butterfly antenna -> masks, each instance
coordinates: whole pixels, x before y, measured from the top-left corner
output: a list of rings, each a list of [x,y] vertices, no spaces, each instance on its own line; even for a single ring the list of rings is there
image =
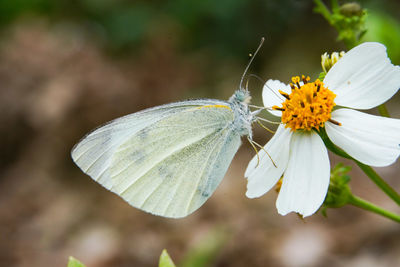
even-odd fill
[[[248,80],[249,79],[254,77],[255,78],[263,84],[264,84],[267,82],[264,80],[259,76],[255,74],[249,74],[248,76]]]
[[[263,38],[262,36],[260,43],[258,47],[252,56],[250,53],[251,58],[246,68],[245,69],[243,74],[241,78],[239,88],[243,88],[243,84],[244,78],[245,77],[250,66],[254,58],[255,57],[262,46],[265,40],[264,36]],[[247,91],[248,91],[247,87],[246,90]]]
[[[248,91],[249,79],[250,78],[246,79],[246,88],[245,86],[246,90],[247,91]]]
[[[249,142],[251,146],[252,146],[256,153],[257,157],[257,163],[255,168],[257,168],[260,162],[260,159],[257,148],[255,147],[252,140],[248,137],[247,138],[247,139]]]
[[[248,91],[248,87],[250,79],[251,78],[255,78],[263,84],[265,84],[265,82],[262,78],[257,75],[253,74],[249,74],[247,77],[246,82],[246,91]]]
[[[271,87],[266,84],[268,83],[265,83],[264,86],[268,88],[272,93],[282,101],[285,100],[282,95],[281,95],[274,91]]]

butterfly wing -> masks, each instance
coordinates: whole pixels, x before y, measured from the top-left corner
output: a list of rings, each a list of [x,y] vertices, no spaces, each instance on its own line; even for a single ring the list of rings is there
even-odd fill
[[[116,120],[96,130],[83,139],[72,152],[72,157],[81,169],[107,188],[119,195],[132,205],[145,211],[167,217],[183,217],[189,214],[201,206],[215,190],[226,172],[233,157],[240,145],[240,135],[231,128],[234,114],[227,102],[215,100],[197,100],[166,105],[130,115]]]
[[[117,148],[130,137],[142,129],[163,119],[176,112],[199,105],[198,101],[184,101],[151,108],[116,119],[97,128],[81,139],[72,150],[71,155],[76,164],[88,175],[108,189],[112,186],[109,172],[112,156]],[[212,102],[204,100],[204,106]]]

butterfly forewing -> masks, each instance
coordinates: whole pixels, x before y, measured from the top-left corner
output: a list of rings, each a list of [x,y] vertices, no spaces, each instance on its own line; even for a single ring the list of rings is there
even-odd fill
[[[108,189],[112,187],[109,170],[112,157],[116,149],[131,136],[135,134],[142,129],[159,121],[173,114],[184,110],[203,105],[209,105],[216,101],[204,99],[206,100],[201,100],[178,102],[151,108],[116,119],[97,128],[88,134],[78,142],[72,150],[71,155],[76,164],[88,175]]]

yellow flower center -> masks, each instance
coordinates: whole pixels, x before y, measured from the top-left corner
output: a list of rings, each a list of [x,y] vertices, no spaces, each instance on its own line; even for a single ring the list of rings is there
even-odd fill
[[[324,127],[324,123],[329,120],[329,121],[338,125],[341,124],[331,119],[331,111],[335,105],[334,100],[336,96],[333,92],[327,89],[322,82],[318,79],[314,82],[309,82],[311,78],[302,76],[303,85],[300,85],[300,77],[298,76],[292,78],[292,83],[290,85],[292,89],[290,95],[282,91],[279,91],[281,95],[287,99],[282,103],[282,107],[274,106],[273,109],[282,111],[282,115],[281,119],[282,123],[286,124],[286,128],[290,127],[293,131],[300,130],[298,129],[309,131],[313,129],[319,129],[320,127]]]

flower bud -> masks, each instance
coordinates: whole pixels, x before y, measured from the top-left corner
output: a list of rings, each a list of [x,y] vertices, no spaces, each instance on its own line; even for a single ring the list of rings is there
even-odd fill
[[[341,6],[340,7],[339,12],[343,15],[347,17],[357,16],[361,16],[363,14],[363,10],[360,4],[355,2],[349,2],[351,3],[346,3]]]
[[[348,184],[350,182],[350,178],[347,174],[352,168],[343,164],[339,163],[332,169],[331,173],[330,182],[327,195],[324,201],[322,212],[326,216],[326,208],[338,208],[348,204],[349,197],[352,195],[350,188]]]

